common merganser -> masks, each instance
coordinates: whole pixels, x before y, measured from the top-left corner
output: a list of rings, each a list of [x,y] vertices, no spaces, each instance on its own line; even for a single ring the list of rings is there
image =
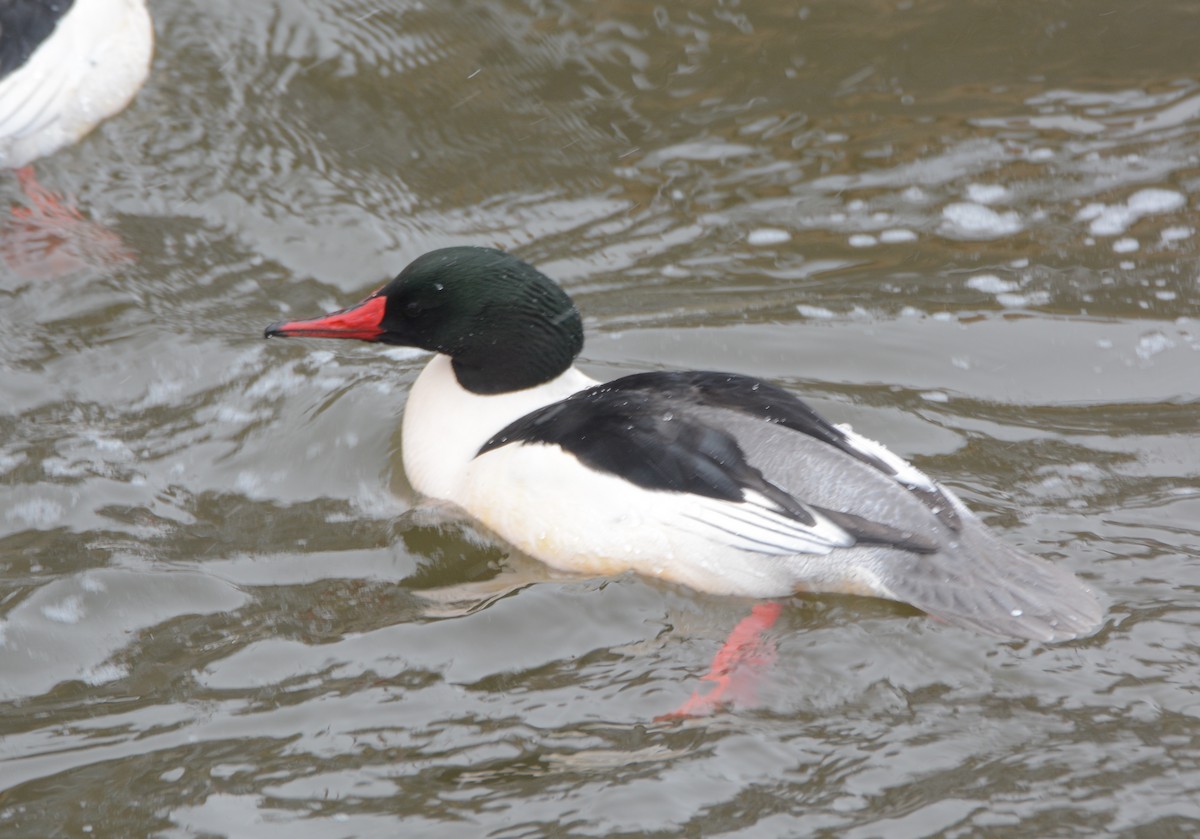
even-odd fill
[[[153,28],[144,0],[0,0],[0,167],[19,168],[80,139],[98,123],[124,109],[148,76],[153,45]]]
[[[716,593],[772,599],[802,592],[837,592],[874,596],[908,603],[949,623],[1003,636],[1058,642],[1092,633],[1100,624],[1104,613],[1094,593],[1072,573],[1003,543],[953,493],[874,441],[822,418],[792,393],[758,378],[719,372],[648,372],[599,383],[573,367],[584,341],[580,315],[568,295],[544,274],[510,254],[489,248],[453,247],[426,253],[364,301],[320,318],[271,324],[264,336],[344,338],[414,347],[435,353],[411,388],[402,423],[403,462],[416,492],[455,505],[509,543],[553,567],[598,576],[631,571]]]

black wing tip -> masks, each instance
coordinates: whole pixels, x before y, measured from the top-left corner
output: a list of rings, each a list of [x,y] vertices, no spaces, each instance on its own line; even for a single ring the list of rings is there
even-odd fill
[[[851,535],[859,544],[886,547],[918,554],[934,554],[941,548],[939,543],[927,537],[867,519],[859,515],[811,505],[813,509]]]

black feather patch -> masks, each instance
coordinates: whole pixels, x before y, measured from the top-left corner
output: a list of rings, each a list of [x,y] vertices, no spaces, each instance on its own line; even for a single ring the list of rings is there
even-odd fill
[[[770,492],[773,487],[748,462],[738,442],[727,432],[672,410],[671,399],[648,389],[628,389],[601,384],[532,413],[509,425],[485,444],[479,454],[512,442],[541,443],[559,446],[595,470],[617,475],[643,488],[696,494],[727,501],[742,501],[744,488]],[[794,500],[775,487],[794,506]],[[814,520],[801,510],[811,524]]]
[[[45,39],[49,37],[60,20],[73,5],[74,0],[0,0],[0,78],[6,76],[24,64]]]

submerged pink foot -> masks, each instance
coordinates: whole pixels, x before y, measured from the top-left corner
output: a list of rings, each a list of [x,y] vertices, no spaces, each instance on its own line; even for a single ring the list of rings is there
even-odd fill
[[[27,206],[13,206],[11,217],[0,230],[0,255],[15,274],[27,279],[51,279],[67,275],[85,268],[108,268],[133,261],[133,256],[118,234],[99,223],[86,219],[75,206],[39,183],[30,165],[15,171],[22,190],[29,202]]]
[[[74,206],[65,203],[57,194],[43,186],[37,179],[33,167],[29,165],[14,170],[22,191],[32,204],[32,208],[14,208],[14,217],[38,216],[50,218],[82,220],[82,216]]]
[[[763,635],[774,625],[782,610],[782,604],[777,602],[756,603],[751,612],[736,625],[714,658],[708,672],[701,679],[714,682],[715,686],[703,694],[698,690],[678,709],[656,718],[661,721],[708,715],[730,701],[753,702],[757,685],[776,657],[774,645]]]

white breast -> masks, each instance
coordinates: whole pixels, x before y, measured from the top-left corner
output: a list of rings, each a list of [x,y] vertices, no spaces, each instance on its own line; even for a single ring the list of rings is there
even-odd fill
[[[789,553],[781,545],[778,550],[746,551],[737,534],[703,526],[703,519],[738,505],[688,494],[644,489],[616,476],[589,468],[555,445],[516,444],[498,447],[474,459],[467,468],[458,502],[467,512],[510,543],[555,568],[586,574],[610,576],[628,571],[684,584],[711,593],[764,597],[790,595],[805,576],[814,577],[813,566],[831,565],[827,556],[834,545],[821,546],[816,554]],[[811,545],[795,545],[797,551],[808,550]]]
[[[24,65],[0,80],[0,166],[18,168],[79,139],[99,122],[124,108],[148,76],[153,40],[152,24],[143,0],[76,0],[48,38],[37,48]]]
[[[465,470],[485,443],[508,424],[531,412],[597,383],[573,367],[547,384],[516,392],[484,396],[469,392],[458,383],[448,356],[436,355],[423,370],[411,389],[402,424],[403,459],[406,473],[414,489],[423,495],[460,504]]]

